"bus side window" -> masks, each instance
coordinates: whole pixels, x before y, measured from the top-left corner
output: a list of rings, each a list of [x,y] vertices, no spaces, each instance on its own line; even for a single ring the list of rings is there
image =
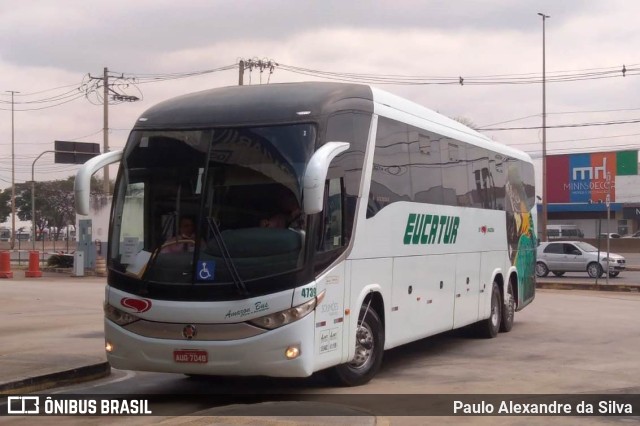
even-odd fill
[[[334,178],[327,181],[325,187],[325,193],[323,221],[321,225],[321,235],[319,241],[318,249],[320,252],[327,251],[342,247],[344,243],[343,232],[343,182],[342,178]]]

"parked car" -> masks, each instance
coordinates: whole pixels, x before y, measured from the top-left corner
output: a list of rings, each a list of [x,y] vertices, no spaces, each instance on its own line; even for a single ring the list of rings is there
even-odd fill
[[[622,238],[640,238],[640,231],[638,231],[632,234],[626,235]]]
[[[590,277],[595,278],[601,276],[607,267],[607,255],[606,251],[600,251],[600,255],[598,260],[598,249],[592,245],[584,242],[568,241],[552,242],[541,242],[537,249],[536,275],[539,277],[546,277],[550,271],[557,276],[561,276],[566,272],[582,272],[586,271]],[[620,272],[625,270],[626,262],[624,257],[613,253],[609,253],[609,276],[614,277],[618,276]]]
[[[605,233],[601,233],[600,236],[600,238],[606,239],[608,234],[610,239],[615,239],[621,238],[621,235],[617,233],[608,233],[610,234]]]

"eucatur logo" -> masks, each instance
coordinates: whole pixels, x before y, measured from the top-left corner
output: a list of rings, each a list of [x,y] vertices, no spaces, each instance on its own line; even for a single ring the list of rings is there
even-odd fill
[[[152,304],[151,300],[145,299],[138,299],[130,298],[124,297],[126,298],[122,298],[120,302],[122,306],[126,307],[133,310],[137,313],[142,313],[147,311],[151,308]]]

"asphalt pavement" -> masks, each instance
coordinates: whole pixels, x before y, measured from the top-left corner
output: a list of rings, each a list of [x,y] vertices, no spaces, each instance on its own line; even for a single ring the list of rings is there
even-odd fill
[[[88,379],[108,374],[109,369],[104,352],[103,323],[102,307],[106,277],[72,277],[68,274],[61,274],[44,272],[42,278],[24,278],[24,271],[14,269],[14,278],[0,280],[0,367],[0,394],[32,392],[75,380]]]
[[[109,375],[110,369],[104,353],[103,320],[102,308],[106,278],[90,276],[84,277],[72,277],[68,274],[45,272],[42,278],[25,278],[22,270],[14,269],[14,279],[0,279],[0,370],[0,394],[21,394],[40,391],[49,388],[91,380]],[[601,290],[605,288],[603,279],[597,287],[585,274],[584,280],[576,279],[575,288]],[[640,254],[627,255],[627,264],[633,269],[640,270]],[[546,280],[546,287],[563,288],[558,283],[565,285],[571,280]],[[640,291],[640,282],[637,282],[617,291]]]

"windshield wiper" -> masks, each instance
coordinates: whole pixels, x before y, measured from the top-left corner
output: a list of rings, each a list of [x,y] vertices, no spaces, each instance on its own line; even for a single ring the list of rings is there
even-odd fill
[[[219,229],[218,225],[214,219],[210,217],[207,217],[207,222],[212,232],[220,250],[226,266],[240,294],[245,297],[249,295],[244,282],[240,276],[237,270]]]

